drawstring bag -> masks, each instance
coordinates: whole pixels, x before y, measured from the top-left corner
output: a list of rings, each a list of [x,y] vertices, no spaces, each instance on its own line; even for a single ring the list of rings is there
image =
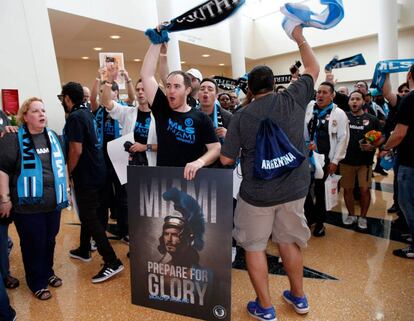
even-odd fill
[[[280,127],[270,119],[266,118],[267,119],[261,120],[258,132],[256,138],[256,149],[254,169],[254,177],[265,180],[270,180],[279,177],[283,174],[299,167],[306,157],[293,145],[291,143],[286,135]]]

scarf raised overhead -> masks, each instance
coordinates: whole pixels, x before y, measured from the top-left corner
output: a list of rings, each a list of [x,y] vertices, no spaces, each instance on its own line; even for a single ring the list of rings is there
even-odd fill
[[[320,29],[329,29],[337,25],[344,17],[344,10],[342,0],[320,0],[320,4],[328,6],[320,13],[314,13],[308,6],[298,3],[287,3],[281,7],[281,11],[285,16],[282,22],[282,26],[288,36],[292,39],[292,33],[295,27],[299,25],[306,27],[312,27]]]
[[[159,33],[156,29],[148,29],[145,33],[153,44],[161,44],[169,41],[168,33],[198,28],[213,25],[222,21],[234,14],[245,2],[245,0],[225,0],[221,1],[213,0],[209,0],[173,19],[168,22],[164,23],[162,28]]]

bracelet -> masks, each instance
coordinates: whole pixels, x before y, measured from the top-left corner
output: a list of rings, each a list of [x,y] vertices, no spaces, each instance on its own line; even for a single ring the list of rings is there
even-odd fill
[[[298,46],[299,50],[303,45],[307,43],[307,41],[305,40],[299,44]]]
[[[167,54],[162,53],[158,54],[163,57],[167,57]]]
[[[108,82],[105,82],[105,85],[109,87],[112,87],[112,83]]]

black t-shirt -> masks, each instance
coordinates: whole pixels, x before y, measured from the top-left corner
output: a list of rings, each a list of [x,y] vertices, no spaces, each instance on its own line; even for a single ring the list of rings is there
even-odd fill
[[[360,116],[354,116],[350,111],[347,114],[349,121],[350,133],[350,137],[347,149],[346,156],[341,162],[342,163],[355,166],[364,165],[372,165],[375,152],[375,148],[373,152],[362,151],[360,147],[360,140],[364,139],[365,134],[371,130],[380,131],[380,125],[379,121],[375,116],[365,113]]]
[[[137,115],[134,131],[134,141],[146,145],[147,143],[148,135],[150,126],[151,118],[151,112],[145,112],[138,110]],[[132,160],[129,165],[148,165],[148,162],[145,150],[144,152],[137,152],[132,155]]]
[[[414,91],[412,91],[401,100],[400,107],[397,114],[396,119],[396,123],[408,126],[407,134],[402,141],[397,147],[398,159],[399,164],[405,166],[414,167],[414,155],[413,151],[414,141]]]
[[[82,153],[78,163],[72,173],[73,179],[77,189],[90,188],[100,188],[105,184],[106,176],[106,168],[103,149],[97,138],[96,125],[93,113],[84,107],[76,106],[68,116],[64,130],[65,141],[68,150],[70,142],[75,142],[82,143]]]
[[[0,170],[8,174],[10,179],[9,181],[11,198],[13,205],[13,210],[18,213],[29,213],[50,212],[56,209],[56,198],[54,186],[54,176],[51,162],[50,145],[47,138],[46,133],[41,134],[31,135],[34,146],[42,164],[43,192],[42,204],[20,205],[18,203],[17,181],[21,171],[21,154],[18,139],[18,135],[14,133],[5,134],[4,138],[0,139]]]
[[[169,107],[168,100],[164,93],[159,88],[151,107],[156,123],[156,127],[158,143],[157,162],[157,166],[168,166],[183,167],[188,163],[194,161],[203,155],[207,152],[206,144],[218,142],[212,123],[208,116],[204,113],[200,111],[192,109],[184,113],[174,111]]]

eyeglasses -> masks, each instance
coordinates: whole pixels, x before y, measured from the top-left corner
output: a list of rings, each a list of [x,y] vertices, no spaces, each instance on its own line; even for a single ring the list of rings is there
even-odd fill
[[[57,97],[62,103],[64,96],[63,94],[58,94]]]

